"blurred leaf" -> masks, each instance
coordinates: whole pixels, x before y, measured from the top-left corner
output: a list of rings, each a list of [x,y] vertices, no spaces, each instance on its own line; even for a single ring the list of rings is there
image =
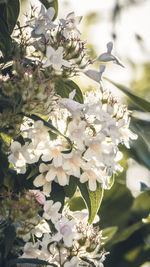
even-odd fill
[[[104,247],[105,245],[105,244],[111,240],[115,234],[117,232],[118,228],[117,226],[111,226],[113,227],[108,227],[104,229],[102,229],[102,236],[104,237],[103,241]]]
[[[80,103],[83,103],[83,96],[81,91],[79,87],[76,83],[71,80],[59,80],[55,85],[55,87],[57,94],[61,96],[63,98],[69,98],[69,94],[75,89],[76,89],[76,93],[74,99],[72,99]]]
[[[131,143],[131,147],[130,150],[127,151],[127,154],[141,164],[145,165],[150,171],[150,147],[147,141],[145,140],[144,135],[142,132],[142,128],[135,122],[132,120],[130,124],[131,129],[135,132],[137,133],[138,137],[136,141]],[[126,147],[125,149],[127,150]]]
[[[111,246],[115,244],[123,241],[129,238],[134,232],[138,230],[145,225],[142,223],[144,222],[140,221],[136,223],[135,223],[128,227],[127,227],[121,231],[117,233],[116,234],[113,238],[113,240],[111,240],[109,246],[111,245]]]
[[[130,219],[131,215],[129,211],[131,207],[133,202],[133,198],[128,188],[124,185],[117,183],[117,178],[116,176],[116,181],[115,183],[110,190],[105,190],[105,191],[101,207],[98,213],[101,219],[100,220],[101,224],[101,228],[107,228],[105,227],[116,226],[120,228],[118,229],[123,229],[128,221]]]
[[[77,186],[76,181],[73,176],[70,176],[69,185],[65,186],[64,187],[65,195],[70,198],[73,196],[76,190]]]
[[[134,212],[134,214],[138,215],[138,218],[139,216],[142,220],[142,218],[148,216],[148,215],[150,212],[150,190],[146,191],[145,191],[142,193],[134,200],[132,208],[132,212]]]
[[[40,0],[40,1],[46,8],[47,9],[51,7],[53,7],[54,8],[56,13],[55,14],[54,19],[53,17],[53,22],[55,20],[58,14],[58,0],[54,0],[51,2],[50,3],[46,0]]]
[[[3,11],[2,11],[5,16],[5,18],[3,15],[3,18],[8,27],[9,34],[11,34],[16,24],[19,14],[20,9],[20,5],[19,0],[8,0],[6,4],[4,4],[5,6]]]
[[[150,102],[149,102],[142,98],[136,95],[129,90],[129,89],[122,85],[114,82],[111,80],[105,77],[105,79],[111,83],[119,89],[129,97],[131,101],[141,109],[146,110],[144,111],[150,112]]]

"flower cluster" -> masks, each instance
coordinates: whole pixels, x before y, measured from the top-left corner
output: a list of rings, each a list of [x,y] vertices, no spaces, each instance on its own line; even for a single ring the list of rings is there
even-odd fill
[[[97,183],[101,184],[104,189],[109,189],[110,185],[110,179],[115,172],[122,171],[122,167],[118,163],[122,156],[118,146],[121,143],[125,145],[129,148],[129,140],[137,137],[129,129],[129,115],[126,107],[120,106],[114,98],[106,92],[101,93],[98,91],[86,93],[85,100],[85,104],[78,103],[72,99],[61,99],[59,108],[56,108],[51,114],[50,118],[54,126],[60,131],[61,135],[55,135],[55,139],[51,134],[51,130],[49,127],[44,125],[43,121],[30,122],[30,126],[24,127],[23,136],[30,140],[23,145],[16,141],[12,142],[11,147],[11,153],[8,158],[10,163],[16,168],[17,172],[22,173],[26,173],[26,164],[32,164],[39,161],[39,174],[33,182],[36,187],[43,187],[43,191],[46,196],[49,196],[51,189],[51,183],[54,181],[62,186],[68,185],[69,183],[70,176],[75,176],[83,183],[88,181],[89,187],[91,191],[95,191],[97,187]],[[71,143],[67,143],[69,139]]]
[[[83,262],[85,267],[90,265],[88,264],[94,263],[94,266],[103,266],[102,262],[103,262],[107,253],[104,251],[100,252],[100,248],[102,241],[102,233],[98,227],[93,227],[93,225],[88,225],[87,221],[88,217],[87,209],[79,212],[71,212],[67,207],[60,215],[59,210],[61,206],[60,202],[54,202],[51,200],[47,200],[44,205],[44,212],[39,223],[32,232],[32,239],[34,235],[34,243],[32,243],[29,235],[23,238],[27,241],[23,249],[23,253],[19,258],[37,258],[48,262],[57,266],[71,267],[76,266],[82,266]],[[51,231],[51,229],[45,219],[49,221],[50,220],[54,223],[55,227],[55,233]]]

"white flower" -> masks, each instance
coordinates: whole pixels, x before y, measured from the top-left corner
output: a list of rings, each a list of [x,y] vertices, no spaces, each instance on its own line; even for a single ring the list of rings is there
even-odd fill
[[[77,146],[80,151],[84,150],[85,147],[83,141],[84,143],[85,138],[85,134],[86,122],[80,119],[79,116],[77,116],[69,123],[68,128],[68,137],[77,144]]]
[[[33,183],[36,187],[40,187],[43,186],[43,193],[47,196],[49,196],[51,191],[51,181],[47,181],[46,176],[48,171],[50,170],[51,166],[52,165],[48,164],[47,165],[43,163],[41,163],[39,167],[39,170],[41,174],[38,175],[35,179]]]
[[[83,183],[87,181],[88,181],[89,188],[91,191],[95,191],[97,187],[97,181],[101,183],[103,182],[103,177],[101,173],[96,169],[96,165],[94,169],[94,165],[95,165],[93,160],[89,161],[91,162],[86,163],[86,164],[83,169],[84,172],[81,174],[80,178],[80,182]]]
[[[76,177],[80,177],[80,168],[82,167],[83,161],[82,163],[82,158],[81,153],[73,151],[72,154],[71,152],[69,158],[68,155],[69,154],[65,154],[64,155],[64,159],[66,155],[66,158],[64,161],[63,165],[63,169],[65,170],[68,175],[72,175]]]
[[[42,160],[46,162],[49,161],[51,161],[53,158],[53,163],[54,167],[57,167],[55,168],[62,166],[62,163],[64,154],[60,152],[64,151],[64,147],[56,140],[54,141],[49,142],[49,144],[47,148],[47,150],[44,154],[43,152]]]
[[[130,131],[129,126],[129,119],[127,122],[123,119],[120,119],[118,122],[118,130],[120,134],[120,137],[123,142],[127,148],[130,148],[129,141],[129,139],[136,140],[138,136],[132,132]]]
[[[77,29],[77,25],[81,22],[82,16],[79,16],[75,17],[75,14],[76,13],[72,12],[67,15],[66,20],[62,19],[60,19],[60,21],[64,29],[63,32],[63,34],[65,38],[69,38],[71,33],[72,33],[76,35],[80,35],[81,34],[79,30]]]
[[[76,223],[76,221],[74,220],[69,221],[66,217],[62,217],[55,225],[56,230],[57,228],[58,233],[55,234],[52,238],[53,240],[58,242],[59,241],[62,239],[63,239],[64,243],[67,247],[71,247],[73,242],[73,240],[74,238],[79,238],[77,239],[81,238],[81,235],[80,235],[77,237],[77,232],[76,234],[75,229],[74,227]]]
[[[69,184],[69,177],[63,168],[63,164],[62,166],[55,168],[53,165],[47,173],[45,179],[49,182],[53,181],[54,180],[62,186],[64,186],[68,184]]]
[[[43,219],[42,219],[39,224],[35,226],[34,231],[33,231],[37,238],[38,236],[38,238],[42,237],[42,235],[46,233],[50,233],[50,228],[47,222]]]
[[[107,52],[100,55],[94,62],[98,62],[105,63],[111,61],[116,64],[120,65],[120,66],[124,67],[115,56],[114,57],[111,53],[113,47],[113,43],[112,42],[108,42],[110,43],[107,43]]]
[[[87,138],[85,141],[86,146],[88,147],[85,153],[84,154],[84,158],[89,159],[93,158],[94,157],[98,158],[99,159],[104,147],[105,147],[105,136],[101,133],[95,137],[91,138]]]
[[[54,204],[52,200],[47,200],[44,206],[44,212],[43,217],[47,220],[51,220],[53,224],[55,224],[61,216],[61,214],[57,212],[59,211],[61,207],[61,203],[59,202],[55,202]]]
[[[55,28],[56,26],[52,21],[53,18],[55,14],[55,9],[52,7],[48,8],[48,10],[43,6],[45,5],[41,5],[41,9],[38,18],[35,17],[35,18],[29,21],[27,21],[27,25],[29,25],[32,29],[33,27],[33,34],[35,33],[37,35],[42,35],[40,34],[46,35],[47,30],[49,30]]]
[[[71,67],[71,63],[66,60],[63,59],[63,47],[58,47],[58,49],[56,50],[49,45],[48,47],[47,45],[46,51],[46,55],[47,59],[45,63],[43,64],[43,68],[48,67],[52,65],[53,69],[60,71],[61,71],[61,67],[63,66],[67,67]]]
[[[27,143],[23,146],[21,146],[21,144],[19,142],[15,141],[11,143],[11,147],[10,148],[12,153],[8,156],[8,161],[12,164],[13,164],[16,169],[18,173],[25,173],[26,171],[26,166],[27,160],[25,159],[29,156],[28,155],[26,148],[28,145],[28,143]]]
[[[84,71],[84,74],[95,81],[99,83],[100,83],[102,76],[103,73],[105,69],[105,65],[100,65],[100,70],[98,71],[91,69],[90,69],[86,71]]]
[[[23,249],[24,253],[23,254],[20,258],[39,258],[41,253],[41,251],[39,249],[39,242],[37,242],[34,244],[30,242],[27,242],[24,247]]]
[[[66,262],[64,265],[64,267],[78,267],[79,265],[78,266],[79,261],[78,257],[74,256],[74,258],[73,256],[71,260]]]

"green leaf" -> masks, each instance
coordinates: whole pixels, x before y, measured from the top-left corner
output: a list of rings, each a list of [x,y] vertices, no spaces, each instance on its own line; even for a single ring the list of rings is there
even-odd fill
[[[81,91],[79,87],[76,83],[71,80],[60,80],[58,81],[57,81],[55,85],[55,89],[58,95],[59,95],[63,98],[69,98],[69,94],[75,89],[76,89],[76,93],[74,98],[73,100],[82,104],[83,102],[83,96]]]
[[[103,241],[103,245],[104,245],[110,241],[113,237],[117,231],[118,229],[118,227],[116,226],[111,226],[113,227],[108,227],[102,230],[102,236],[104,237]]]
[[[28,175],[26,179],[27,179],[27,180],[31,178],[39,173],[39,166],[36,166],[36,167],[32,169],[30,173]]]
[[[69,185],[65,186],[64,187],[65,195],[70,198],[73,196],[76,190],[77,186],[76,181],[73,176],[70,176]]]
[[[91,191],[88,189],[89,196],[91,204],[91,213],[89,215],[89,219],[88,221],[90,225],[93,221],[100,207],[102,200],[104,191],[101,185],[102,184],[97,183],[97,190],[95,191]]]
[[[105,77],[105,79],[111,83],[119,89],[129,97],[131,101],[141,109],[143,109],[145,111],[150,112],[150,102],[149,102],[142,98],[138,96],[131,92],[131,90],[126,87],[111,80]]]
[[[6,24],[0,16],[0,50],[2,51],[5,61],[6,61],[10,54],[12,42],[10,35],[8,31],[8,28]]]
[[[101,207],[98,213],[100,217],[101,228],[105,228],[109,226],[117,226],[121,229],[125,226],[130,218],[131,215],[130,210],[131,207],[133,202],[133,198],[129,189],[124,185],[123,185],[116,182],[115,183],[110,190],[105,190],[105,192],[101,206]],[[117,182],[117,177],[116,180]]]
[[[50,199],[51,199],[55,202],[59,202],[57,201],[61,202],[62,206],[61,210],[63,208],[64,204],[65,195],[63,186],[61,186],[57,183],[53,181],[52,184],[52,190],[50,194]]]
[[[92,223],[100,207],[103,196],[103,194],[104,190],[102,189],[101,184],[97,183],[97,189],[98,190],[94,191],[89,190],[87,183],[80,183],[78,179],[76,180],[77,184],[80,190],[82,196],[87,206],[89,213],[89,218],[88,220],[89,224],[93,224]]]
[[[11,34],[15,26],[19,15],[20,7],[19,0],[9,0],[8,2],[7,0],[6,9],[6,20],[8,27],[9,33]]]
[[[84,201],[82,197],[80,196],[76,196],[78,197],[74,197],[68,201],[68,204],[71,211],[80,211],[87,208],[86,207],[86,206]]]
[[[142,227],[144,226],[144,222],[143,224],[142,221],[138,221],[140,222],[135,223],[128,227],[127,227],[114,236],[113,240],[111,242],[111,246],[113,243],[113,245],[128,239],[134,232],[138,230]]]
[[[130,128],[135,132],[138,134],[138,138],[137,138],[136,142],[133,142],[132,141],[130,150],[127,151],[127,154],[141,164],[144,165],[150,170],[150,159],[149,161],[150,155],[150,146],[144,135],[143,130],[143,128],[136,123],[137,122],[131,121]]]
[[[54,0],[50,3],[46,0],[40,0],[40,1],[46,8],[47,9],[51,7],[53,7],[54,8],[56,13],[55,14],[54,19],[53,17],[53,21],[57,18],[58,12],[58,0]]]

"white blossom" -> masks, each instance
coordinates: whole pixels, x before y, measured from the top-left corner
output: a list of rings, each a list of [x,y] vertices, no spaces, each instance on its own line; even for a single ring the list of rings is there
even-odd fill
[[[76,17],[74,12],[69,13],[66,17],[66,21],[65,19],[60,19],[60,21],[63,27],[63,34],[65,38],[69,38],[71,34],[75,34],[73,35],[77,36],[81,34],[79,30],[77,29],[77,25],[81,22],[82,18],[82,16],[78,16]]]
[[[58,232],[52,237],[53,240],[58,242],[59,241],[62,239],[63,239],[64,243],[67,247],[71,247],[73,243],[73,239],[78,238],[76,239],[80,239],[82,236],[81,234],[77,235],[76,230],[75,232],[75,227],[76,221],[74,220],[70,220],[65,217],[63,217],[55,224],[55,228],[56,228]]]
[[[69,68],[70,66],[71,68],[71,63],[66,60],[63,59],[63,52],[64,48],[60,46],[56,51],[53,47],[52,48],[49,44],[46,49],[46,55],[47,59],[45,63],[43,64],[43,68],[44,68],[48,67],[52,65],[53,69],[58,70],[56,71],[61,71],[62,68],[60,67],[64,66]]]
[[[55,13],[55,9],[52,7],[48,8],[48,10],[43,6],[45,5],[41,5],[41,9],[39,15],[39,16],[34,18],[29,21],[26,22],[28,26],[29,25],[33,30],[33,34],[34,33],[37,35],[46,35],[47,30],[53,29],[58,25],[55,25],[52,21],[52,20],[54,17]]]
[[[78,266],[79,261],[78,257],[74,256],[74,258],[73,256],[71,260],[66,262],[64,265],[64,267],[78,267],[79,265]]]
[[[108,42],[110,43],[107,43],[107,52],[100,55],[94,62],[98,62],[105,63],[111,61],[116,64],[122,66],[120,67],[124,67],[117,58],[118,57],[116,57],[113,55],[111,53],[113,47],[113,43],[112,42]]]
[[[43,193],[47,196],[49,196],[51,191],[51,181],[47,181],[46,176],[48,171],[50,170],[51,166],[52,165],[48,164],[47,165],[43,163],[41,163],[39,167],[39,170],[41,174],[38,175],[33,182],[33,183],[36,187],[40,187],[43,186]]]
[[[55,224],[61,216],[61,214],[57,212],[59,211],[61,207],[61,203],[59,202],[55,202],[54,204],[52,200],[47,200],[44,206],[44,211],[43,216],[46,220],[50,220]]]

